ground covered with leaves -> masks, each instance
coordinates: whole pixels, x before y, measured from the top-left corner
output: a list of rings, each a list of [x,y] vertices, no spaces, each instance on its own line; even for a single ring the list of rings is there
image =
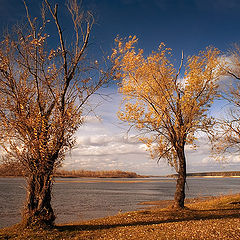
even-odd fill
[[[12,227],[0,230],[0,239],[50,239],[55,240],[62,239],[78,239],[89,240],[102,239],[113,240],[142,239],[149,240],[154,239],[158,240],[163,239],[167,239],[171,240],[178,239],[182,239],[186,240],[191,239],[199,240],[204,239],[221,239],[228,240],[240,239],[240,194],[235,195],[218,197],[219,198],[201,199],[188,201],[187,208],[183,210],[179,211],[169,208],[161,208],[168,202],[155,202],[156,206],[144,210],[119,214],[115,216],[99,219],[72,224],[63,225],[59,225],[50,230],[36,229],[22,229],[20,225],[16,225]]]

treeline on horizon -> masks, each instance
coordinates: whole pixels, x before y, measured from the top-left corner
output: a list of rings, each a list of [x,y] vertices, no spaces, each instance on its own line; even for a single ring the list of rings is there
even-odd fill
[[[225,177],[232,176],[240,176],[240,171],[225,171],[221,172],[208,172],[192,173],[187,173],[187,177],[196,177],[200,176],[198,177],[205,176],[221,176]],[[171,174],[173,175],[169,175],[166,177],[177,177],[177,174]]]
[[[138,178],[143,177],[143,176],[136,174],[138,173],[125,171],[117,170],[100,171],[82,170],[71,170],[71,171],[60,169],[59,171],[58,169],[54,175],[56,177],[63,177],[67,178],[68,177],[79,177],[98,178]]]
[[[133,172],[124,171],[118,170],[100,171],[80,170],[72,170],[70,171],[62,169],[58,169],[54,174],[54,177],[71,178],[77,177],[94,178],[136,178],[145,177]],[[24,176],[22,171],[17,164],[16,164],[10,163],[12,164],[0,164],[0,176],[5,177],[20,177]]]

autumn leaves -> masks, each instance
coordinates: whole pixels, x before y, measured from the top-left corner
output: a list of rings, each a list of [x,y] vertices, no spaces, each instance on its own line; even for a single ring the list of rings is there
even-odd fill
[[[218,81],[224,72],[223,68],[219,61],[220,51],[214,48],[208,48],[197,55],[191,56],[185,60],[183,55],[178,69],[175,67],[175,63],[171,62],[172,50],[161,43],[157,52],[153,51],[150,55],[146,57],[142,49],[136,50],[135,45],[138,41],[136,37],[129,37],[128,41],[116,38],[116,47],[113,51],[112,58],[114,65],[118,72],[118,76],[121,80],[119,90],[123,95],[123,100],[119,115],[120,120],[127,122],[141,132],[140,140],[147,145],[152,157],[159,161],[161,158],[166,159],[171,166],[174,167],[178,175],[175,203],[176,207],[184,207],[184,192],[186,176],[186,161],[184,149],[186,144],[193,144],[196,137],[196,131],[202,131],[209,132],[213,125],[212,118],[207,115],[208,111],[215,98],[218,96]]]

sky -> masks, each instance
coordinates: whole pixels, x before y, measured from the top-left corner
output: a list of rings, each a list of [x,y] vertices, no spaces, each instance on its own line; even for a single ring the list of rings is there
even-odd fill
[[[83,8],[94,13],[95,23],[91,35],[89,47],[95,55],[92,57],[99,57],[103,53],[107,55],[111,54],[111,50],[114,46],[114,38],[118,35],[123,38],[133,34],[139,38],[138,47],[144,49],[145,53],[149,53],[153,50],[157,50],[158,46],[162,42],[172,49],[176,63],[180,62],[182,49],[185,56],[197,53],[210,45],[218,48],[222,51],[226,51],[240,41],[239,20],[240,0],[120,0],[83,0]],[[147,175],[162,175],[175,173],[173,169],[163,160],[158,163],[150,158],[145,146],[137,140],[136,132],[128,132],[128,126],[120,122],[116,116],[121,98],[116,86],[112,85],[107,89],[101,90],[109,95],[107,100],[92,98],[93,104],[101,100],[101,105],[95,109],[95,114],[98,118],[91,114],[87,116],[85,125],[80,128],[76,135],[77,143],[71,154],[66,156],[63,166],[67,169],[106,170],[112,170],[116,169],[135,172]],[[231,157],[227,164],[216,162],[210,155],[210,145],[204,137],[200,137],[197,143],[198,147],[195,151],[188,146],[186,148],[187,162],[187,172],[240,170],[240,160],[238,156]],[[0,31],[3,32],[17,22],[24,22],[25,9],[21,0],[0,0]],[[65,1],[58,1],[59,9],[63,17],[64,35],[70,35],[70,29],[64,17],[69,17],[64,10]],[[41,1],[37,0],[26,0],[32,16],[38,15]],[[221,106],[215,105],[211,111],[213,115],[222,111]]]

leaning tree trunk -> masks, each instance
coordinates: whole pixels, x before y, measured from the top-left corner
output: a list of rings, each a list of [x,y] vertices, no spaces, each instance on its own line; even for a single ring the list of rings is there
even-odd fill
[[[175,195],[174,202],[174,207],[177,208],[184,208],[185,193],[186,175],[186,161],[184,149],[184,145],[183,147],[179,148],[177,152],[179,163],[178,175],[177,179]]]
[[[52,179],[52,172],[46,172],[44,173],[39,173],[31,174],[27,179],[27,197],[25,207],[23,214],[23,224],[26,226],[46,227],[50,227],[54,225],[55,216],[53,210],[51,206],[51,201]]]

